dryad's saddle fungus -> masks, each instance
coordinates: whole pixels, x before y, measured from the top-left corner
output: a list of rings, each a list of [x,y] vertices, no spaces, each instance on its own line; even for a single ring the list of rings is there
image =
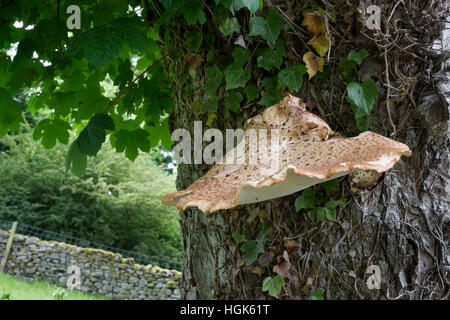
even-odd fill
[[[246,133],[251,129],[268,129],[266,148],[259,148],[257,163],[227,164],[231,151],[225,154],[223,164],[216,164],[203,176],[186,189],[165,196],[162,200],[165,205],[176,205],[178,209],[183,211],[189,207],[195,206],[205,213],[209,213],[222,209],[229,209],[238,205],[263,201],[291,194],[316,184],[352,173],[370,172],[369,176],[376,176],[392,168],[402,155],[410,156],[411,152],[408,146],[369,131],[352,138],[328,137],[333,133],[328,124],[319,117],[307,111],[303,102],[290,94],[278,104],[268,108],[260,114],[248,120],[244,128]],[[246,155],[252,154],[251,145],[247,139],[242,139]],[[279,143],[270,145],[271,135],[278,130]],[[269,158],[275,154],[279,159],[277,167],[265,159]]]

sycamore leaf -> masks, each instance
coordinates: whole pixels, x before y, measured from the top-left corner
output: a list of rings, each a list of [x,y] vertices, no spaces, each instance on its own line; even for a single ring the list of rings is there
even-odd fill
[[[228,90],[240,87],[244,87],[250,78],[250,70],[244,70],[244,69],[239,63],[233,62],[235,63],[230,64],[225,71],[226,86],[226,90]]]
[[[60,119],[50,120],[52,119],[45,119],[40,121],[38,125],[35,129],[33,133],[33,139],[38,140],[42,138],[42,144],[45,148],[50,149],[56,145],[57,140],[66,145],[70,137],[68,130],[71,129],[70,125],[66,122]]]
[[[87,125],[82,131],[77,139],[79,151],[84,154],[91,156],[93,156],[97,154],[106,138],[106,130],[114,130],[115,128],[113,119],[107,114],[101,113],[94,115]]]
[[[276,297],[277,297],[280,292],[281,292],[281,288],[285,285],[285,282],[283,277],[279,275],[278,275],[274,277],[266,277],[263,281],[263,285],[262,290],[264,291],[268,291],[269,295]]]
[[[328,36],[325,34],[321,34],[313,37],[307,44],[311,44],[318,54],[322,57],[325,55],[329,48],[329,44],[330,44]]]
[[[122,152],[125,150],[126,157],[133,161],[134,161],[138,154],[139,153],[138,148],[144,152],[149,152],[151,147],[151,143],[149,139],[149,134],[145,129],[139,128],[132,131],[125,130],[123,129],[116,132],[114,136],[116,140],[115,141],[115,147],[117,152]]]
[[[277,39],[284,24],[284,19],[273,9],[269,9],[266,15],[265,19],[261,17],[251,17],[250,22],[250,31],[249,36],[260,36],[268,42],[269,47],[274,48]]]
[[[314,53],[310,51],[306,53],[305,53],[303,57],[303,61],[304,61],[309,75],[309,79],[311,79],[318,71],[323,72],[323,66],[324,62],[323,58],[319,57],[314,57]]]
[[[74,140],[76,141],[73,141],[69,148],[67,155],[66,154],[65,165],[66,171],[68,171],[72,167],[72,171],[76,176],[81,177],[84,175],[87,163],[87,155],[80,152],[78,146],[78,140]]]
[[[303,78],[304,75],[307,71],[304,65],[300,64],[296,64],[294,68],[292,69],[290,68],[284,69],[279,72],[277,76],[278,80],[278,87],[280,87],[285,86],[291,90],[298,91],[300,88],[302,84]]]
[[[326,32],[326,27],[324,19],[319,15],[315,13],[308,13],[304,15],[304,18],[301,25],[306,27],[308,32],[312,35],[318,35]]]
[[[0,137],[8,133],[8,131],[15,131],[19,129],[21,121],[23,122],[22,112],[22,108],[20,104],[14,100],[12,98],[7,90],[3,88],[0,88]]]

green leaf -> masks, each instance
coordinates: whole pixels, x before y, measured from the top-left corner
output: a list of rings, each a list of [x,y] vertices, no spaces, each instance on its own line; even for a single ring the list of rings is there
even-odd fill
[[[66,156],[65,165],[66,170],[69,170],[72,166],[72,171],[76,176],[81,177],[84,175],[87,163],[87,155],[80,152],[78,146],[78,140],[74,140],[76,141],[73,141],[69,148],[68,152]]]
[[[332,180],[331,180],[324,182],[320,184],[325,190],[328,195],[332,190],[333,190],[339,185],[339,181],[338,179],[334,179]]]
[[[241,103],[243,99],[243,98],[242,94],[238,92],[235,92],[226,97],[224,101],[225,107],[235,113],[239,113],[241,110],[240,102]]]
[[[234,63],[230,64],[225,71],[226,86],[226,90],[228,90],[240,87],[244,87],[250,78],[250,70],[244,70],[242,66],[238,63]]]
[[[257,10],[260,9],[260,0],[234,0],[233,3],[235,12],[245,7],[249,9],[249,10],[252,14],[256,13]]]
[[[188,24],[188,25],[192,25],[198,22],[203,25],[206,21],[206,17],[205,14],[203,10],[203,5],[200,3],[196,3],[184,6],[182,10],[185,18]]]
[[[268,291],[269,295],[276,297],[278,296],[281,291],[281,289],[285,284],[284,278],[280,275],[278,275],[274,277],[266,277],[263,281],[262,291]]]
[[[204,113],[209,112],[213,113],[217,111],[218,107],[219,97],[217,96],[210,96],[205,103],[202,104],[201,112]]]
[[[106,114],[100,113],[93,116],[87,125],[80,134],[78,138],[77,137],[79,151],[84,154],[91,156],[93,156],[97,154],[106,138],[106,130],[115,130],[113,118]]]
[[[283,57],[285,56],[285,50],[284,46],[281,42],[274,50],[272,50],[268,48],[264,50],[262,55],[257,57],[257,66],[269,71],[273,69],[273,68],[277,68],[278,69],[281,65],[283,61]]]
[[[239,47],[235,49],[232,54],[235,63],[236,63],[242,66],[247,62],[250,60],[250,50],[249,50]]]
[[[232,235],[233,238],[236,243],[238,244],[244,241],[245,241],[245,235],[237,233],[238,232],[233,232]]]
[[[308,188],[303,191],[302,195],[297,198],[295,202],[295,206],[297,212],[302,209],[314,209],[316,205],[317,200],[315,196],[315,190],[311,188]]]
[[[324,297],[323,297],[325,290],[323,289],[318,289],[318,291],[317,289],[309,299],[310,300],[324,300]]]
[[[278,74],[278,87],[280,87],[285,86],[291,90],[298,91],[300,88],[302,84],[303,77],[304,75],[307,71],[305,66],[301,64],[296,64],[294,68],[290,69],[291,68],[281,70]]]
[[[196,51],[199,49],[202,43],[203,39],[203,35],[201,31],[199,30],[195,30],[191,32],[190,33],[186,39],[186,44],[190,47]]]
[[[264,252],[263,246],[263,242],[261,241],[251,240],[247,240],[240,248],[243,253],[244,251],[244,256],[246,263],[247,267],[253,263],[257,260],[259,254]]]
[[[66,145],[70,137],[68,130],[71,129],[70,125],[66,122],[60,119],[50,120],[52,119],[45,119],[40,121],[38,125],[35,129],[33,133],[33,139],[38,140],[42,138],[42,143],[45,148],[50,149],[55,146],[57,140]]]
[[[247,98],[247,102],[253,101],[255,99],[259,97],[259,89],[256,85],[252,84],[251,85],[247,85],[244,89],[244,92]]]
[[[356,69],[356,65],[355,61],[350,61],[347,59],[341,57],[339,58],[338,67],[341,68],[345,73],[349,73],[352,70]]]
[[[231,18],[227,18],[223,23],[219,25],[219,31],[225,36],[230,36],[234,33],[239,33],[240,31],[240,26],[238,21],[237,18],[233,17]]]
[[[267,222],[262,225],[261,228],[260,232],[259,232],[257,237],[257,241],[261,241],[264,243],[265,239],[266,241],[266,237],[272,230],[272,226],[271,224]]]
[[[114,144],[117,152],[122,152],[125,150],[126,157],[133,161],[135,160],[139,153],[138,148],[144,152],[149,152],[151,147],[151,143],[149,139],[149,134],[145,129],[139,128],[132,131],[122,129],[116,132],[114,136],[115,140]]]
[[[350,61],[354,61],[359,65],[363,62],[364,58],[368,57],[368,53],[367,50],[363,49],[359,50],[361,51],[357,51],[353,50],[349,52],[348,56],[348,60]]]
[[[277,39],[284,24],[283,18],[273,9],[269,9],[265,19],[261,17],[251,17],[250,22],[250,36],[259,36],[267,41],[268,45],[272,48],[274,48]]]
[[[12,99],[8,91],[4,88],[0,88],[0,137],[8,133],[9,130],[14,132],[18,130],[22,121],[23,123],[22,111],[22,107],[19,103]]]
[[[83,33],[76,37],[70,42],[67,53],[68,57],[81,51],[84,52],[84,57],[90,62],[100,67],[104,66],[114,59],[118,57],[124,44],[126,44],[132,48],[141,51],[145,51],[147,40],[144,27],[141,21],[135,18],[119,18],[108,24],[95,27]]]
[[[207,81],[205,86],[204,89],[205,93],[210,97],[218,96],[217,95],[217,91],[222,81],[223,76],[221,71],[220,70],[216,65],[213,66],[207,67],[206,72]]]
[[[378,90],[375,81],[372,79],[367,79],[361,84],[354,82],[350,82],[347,86],[347,90],[348,96],[350,100],[357,108],[357,113],[354,115],[358,117],[370,114],[373,107],[375,98],[378,94]]]

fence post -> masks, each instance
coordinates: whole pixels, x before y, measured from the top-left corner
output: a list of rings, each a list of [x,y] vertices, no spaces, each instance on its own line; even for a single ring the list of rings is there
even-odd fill
[[[0,273],[4,271],[8,257],[13,241],[17,226],[18,222],[14,222],[11,228],[9,237],[5,250],[0,266]]]

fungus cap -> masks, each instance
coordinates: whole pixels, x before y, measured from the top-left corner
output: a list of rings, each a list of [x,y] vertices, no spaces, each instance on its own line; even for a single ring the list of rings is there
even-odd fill
[[[361,172],[374,173],[382,173],[392,168],[399,160],[402,155],[410,156],[411,152],[408,146],[369,131],[352,138],[337,137],[329,138],[333,132],[325,121],[306,110],[306,105],[293,95],[288,95],[278,104],[270,107],[260,114],[248,120],[244,127],[245,133],[255,129],[268,129],[267,142],[258,149],[257,162],[252,164],[247,159],[241,164],[227,164],[239,147],[243,147],[246,157],[252,155],[252,145],[248,137],[241,140],[238,145],[224,156],[223,164],[216,164],[203,176],[186,189],[166,195],[162,200],[165,205],[175,205],[183,212],[186,208],[195,206],[205,213],[210,213],[223,209],[229,209],[241,204],[248,204],[273,199],[294,193],[319,183],[356,172],[361,176]],[[271,137],[275,135],[278,131],[279,143],[270,145]],[[276,156],[276,165],[266,159],[274,160]]]

